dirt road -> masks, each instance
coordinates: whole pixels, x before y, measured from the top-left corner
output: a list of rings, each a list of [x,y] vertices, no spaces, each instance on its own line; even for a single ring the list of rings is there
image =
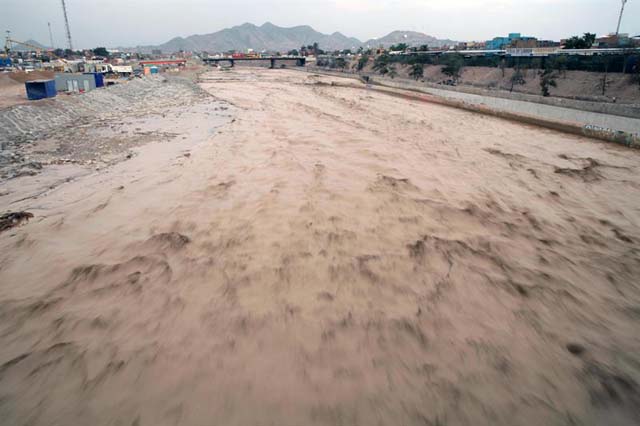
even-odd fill
[[[138,125],[143,129],[171,126],[173,141],[144,145],[132,159],[21,201],[29,176],[3,184],[11,194],[0,198],[1,210],[26,210],[36,215],[29,223],[0,235],[0,424],[191,425],[626,425],[640,422],[640,152],[471,113],[331,84],[338,79],[282,70],[237,70],[205,74],[201,86],[228,107],[234,119],[214,129],[206,104],[184,107]]]

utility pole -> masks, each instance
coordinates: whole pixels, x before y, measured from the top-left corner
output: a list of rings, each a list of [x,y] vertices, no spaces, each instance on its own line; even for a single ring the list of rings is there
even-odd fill
[[[55,50],[55,47],[52,34],[51,25],[49,21],[48,23],[48,27],[50,39],[50,48],[53,50]]]
[[[66,29],[66,34],[67,38],[68,46],[71,51],[73,51],[73,46],[70,29],[67,13],[66,7],[65,0],[62,0],[62,5],[65,23]]]
[[[616,33],[616,36],[620,35],[619,34],[621,23],[625,6],[628,0],[622,0],[622,4],[618,22]]]

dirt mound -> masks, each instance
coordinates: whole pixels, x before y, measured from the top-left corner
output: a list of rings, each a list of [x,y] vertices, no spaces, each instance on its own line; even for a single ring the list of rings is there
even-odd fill
[[[52,71],[34,71],[29,73],[23,72],[19,72],[9,73],[8,76],[10,79],[19,83],[25,83],[26,81],[30,81],[44,79],[52,79],[55,77],[55,73]]]

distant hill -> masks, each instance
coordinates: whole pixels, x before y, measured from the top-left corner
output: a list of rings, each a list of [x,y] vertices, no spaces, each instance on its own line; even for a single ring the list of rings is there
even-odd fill
[[[386,48],[400,43],[405,43],[411,46],[418,47],[422,45],[427,45],[431,48],[436,47],[440,47],[447,45],[457,44],[456,41],[446,39],[442,40],[429,35],[418,32],[410,31],[395,31],[381,38],[369,40],[363,44],[367,46],[374,47],[382,46]]]
[[[159,49],[166,53],[177,52],[181,50],[199,52],[223,52],[232,50],[243,51],[250,49],[257,51],[276,51],[285,52],[318,42],[321,49],[331,51],[335,50],[356,49],[361,46],[377,46],[382,45],[386,47],[401,42],[416,46],[427,44],[431,47],[437,47],[453,42],[449,40],[439,40],[431,36],[421,33],[405,31],[397,31],[379,39],[372,39],[365,43],[355,38],[346,36],[338,32],[329,35],[321,33],[308,26],[299,26],[288,28],[277,26],[268,22],[260,26],[248,23],[209,34],[199,35],[193,35],[185,38],[177,37],[163,44],[156,46],[141,46],[131,49],[147,53],[154,49]]]
[[[27,51],[34,50],[31,48],[20,44],[14,43],[12,45],[12,50],[19,51]],[[37,41],[30,39],[26,41],[24,41],[28,44],[44,50],[49,48],[45,46]]]
[[[288,28],[279,27],[270,23],[266,23],[259,27],[249,23],[222,30],[214,33],[202,35],[194,35],[184,38],[178,37],[158,46],[148,46],[141,48],[144,50],[159,49],[165,52],[176,52],[181,50],[194,51],[222,52],[231,50],[244,51],[251,49],[258,51],[268,50],[285,52],[294,49],[298,49],[303,45],[311,45],[316,41],[324,50],[350,49],[358,46],[362,43],[354,38],[350,38],[338,32],[328,35],[316,31],[308,26],[299,26]]]

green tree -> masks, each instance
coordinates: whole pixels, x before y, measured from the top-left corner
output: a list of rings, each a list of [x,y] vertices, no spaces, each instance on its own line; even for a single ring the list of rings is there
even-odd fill
[[[524,85],[526,82],[524,78],[524,75],[520,67],[516,67],[515,71],[510,80],[511,82],[510,92],[513,92],[514,86],[517,85]]]
[[[107,58],[109,57],[109,53],[105,47],[98,47],[94,49],[93,50],[93,54],[96,56]]]
[[[540,71],[539,70],[541,92],[542,96],[546,97],[550,96],[550,87],[557,87],[556,78],[556,74],[554,70],[548,67],[547,67]]]
[[[390,62],[390,58],[388,55],[384,54],[376,57],[374,61],[373,69],[377,71],[381,71],[382,69],[386,69]]]
[[[574,36],[567,40],[564,47],[566,49],[587,49],[591,48],[594,43],[596,38],[596,34],[592,33],[585,33],[582,37]]]
[[[388,72],[387,74],[390,78],[394,79],[398,74],[395,66],[389,66],[388,68]]]
[[[441,64],[444,65],[442,72],[446,75],[452,77],[455,81],[460,77],[460,73],[464,65],[464,59],[462,55],[458,54],[447,54],[442,57],[440,61]]]
[[[296,49],[292,49],[294,50],[290,50],[288,53],[289,56],[300,56],[300,54],[298,50]]]
[[[417,63],[412,65],[409,75],[416,80],[423,78],[424,74],[424,69],[422,64],[417,64]]]
[[[425,44],[426,45],[423,45],[419,46],[418,51],[423,52],[429,51],[429,46]]]
[[[362,55],[361,55],[357,62],[355,67],[357,71],[361,71],[364,69],[368,62],[370,57],[369,56],[369,55],[364,54]]]
[[[403,51],[407,50],[408,46],[406,43],[397,43],[399,44],[390,46],[390,51]]]
[[[344,58],[338,57],[340,58],[336,58],[334,63],[336,68],[340,68],[343,69],[346,67],[346,62]]]
[[[384,66],[384,67],[379,68],[379,73],[383,76],[387,74],[388,74],[389,70],[388,66]]]

